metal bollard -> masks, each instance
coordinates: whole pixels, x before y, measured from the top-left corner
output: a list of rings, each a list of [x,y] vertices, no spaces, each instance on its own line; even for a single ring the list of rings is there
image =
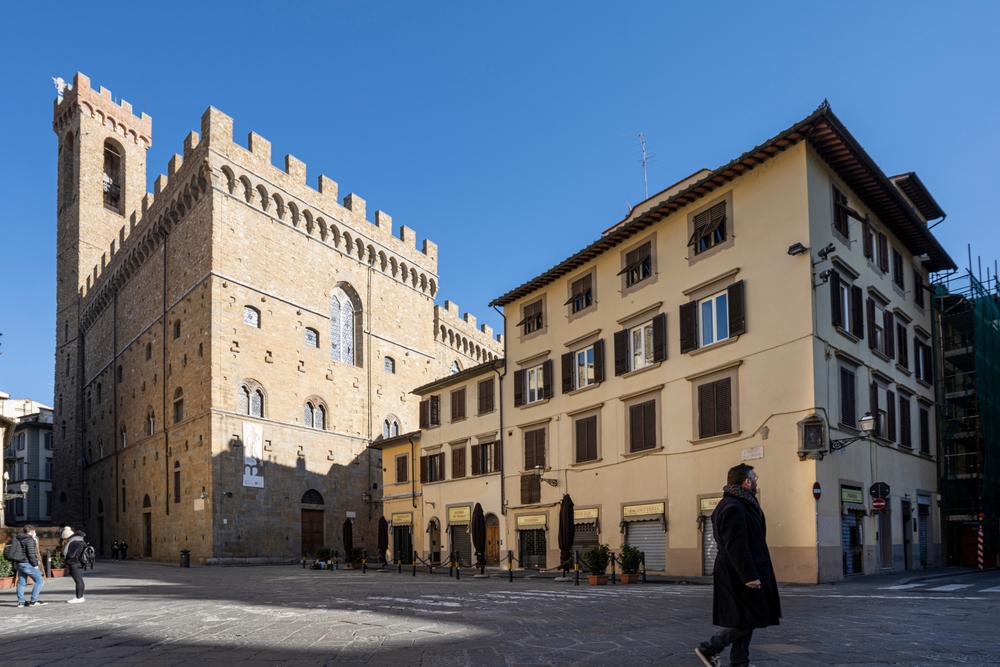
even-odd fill
[[[456,558],[455,562],[456,570],[456,580],[460,580],[460,568],[461,570],[460,553],[455,551]]]
[[[580,559],[579,550],[575,550],[574,564],[575,580],[574,585],[579,587],[580,577]]]
[[[646,574],[645,554],[643,553],[641,560],[641,569],[642,583],[647,583]]]
[[[611,569],[610,582],[612,585],[616,584],[616,573],[615,569],[616,559],[614,553],[611,553],[610,561]]]
[[[363,574],[367,574],[367,565],[368,559],[367,550],[363,550],[362,557],[362,570]]]
[[[46,578],[52,578],[51,563],[51,555],[47,550],[43,557],[43,573]]]
[[[398,573],[401,574],[402,570],[402,562],[401,557],[397,557]]]
[[[508,581],[513,583],[513,575],[512,564],[513,558],[512,551],[508,550]]]
[[[412,576],[416,578],[417,568],[417,552],[418,551],[414,550],[413,555],[413,565]]]

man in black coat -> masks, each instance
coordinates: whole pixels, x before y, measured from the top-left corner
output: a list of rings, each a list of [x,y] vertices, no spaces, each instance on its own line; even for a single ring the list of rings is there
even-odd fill
[[[766,542],[766,525],[764,516],[756,497],[757,477],[751,466],[742,463],[729,470],[723,498],[714,511],[711,518],[718,550],[714,571],[713,623],[721,629],[694,651],[707,667],[720,667],[720,655],[730,644],[730,667],[747,667],[749,663],[749,647],[753,630],[779,624],[781,613],[777,585]]]

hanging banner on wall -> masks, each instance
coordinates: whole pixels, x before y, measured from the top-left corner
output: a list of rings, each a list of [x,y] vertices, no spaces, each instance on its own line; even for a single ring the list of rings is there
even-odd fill
[[[243,486],[249,487],[264,488],[264,483],[262,472],[263,442],[263,429],[261,424],[248,422],[243,422],[244,463],[243,468]]]

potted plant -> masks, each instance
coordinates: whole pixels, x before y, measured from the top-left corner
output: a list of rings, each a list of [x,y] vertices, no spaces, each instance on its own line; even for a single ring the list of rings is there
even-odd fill
[[[600,585],[606,585],[608,582],[607,568],[610,562],[611,554],[609,547],[605,544],[599,544],[589,548],[582,554],[581,558],[588,569],[590,573],[588,580],[591,586]]]
[[[53,578],[54,577],[61,577],[65,576],[65,561],[61,553],[56,553],[50,557],[50,565]]]
[[[9,561],[0,552],[0,588],[12,588],[15,584],[14,568],[13,564]]]
[[[359,547],[354,547],[350,559],[350,565],[351,569],[363,569],[363,549]]]
[[[626,543],[622,546],[619,558],[622,573],[620,581],[624,584],[633,584],[638,582],[639,578],[639,570],[645,553]]]

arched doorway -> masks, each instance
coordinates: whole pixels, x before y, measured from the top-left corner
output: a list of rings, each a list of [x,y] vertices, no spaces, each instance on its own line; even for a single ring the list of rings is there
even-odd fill
[[[439,521],[435,518],[429,521],[427,532],[429,539],[429,558],[432,563],[441,563],[441,530]]]
[[[486,528],[486,550],[485,554],[487,565],[499,565],[500,561],[500,530],[498,518],[493,514],[487,514],[485,518]]]
[[[318,549],[324,546],[324,498],[317,490],[309,489],[301,498],[301,551],[303,555],[311,555]]]

